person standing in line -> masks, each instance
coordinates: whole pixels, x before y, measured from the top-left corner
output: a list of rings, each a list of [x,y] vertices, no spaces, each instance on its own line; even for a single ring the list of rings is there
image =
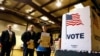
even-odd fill
[[[34,56],[33,52],[34,54],[35,43],[34,38],[35,40],[36,33],[34,31],[34,27],[35,26],[31,25],[27,28],[29,29],[23,33],[21,37],[21,39],[23,42],[23,56],[28,56],[29,53],[29,56]]]
[[[36,44],[37,43],[36,45],[37,49],[36,47],[37,55],[38,56],[50,56],[51,52],[51,47],[53,44],[53,39],[51,33],[47,32],[47,27],[48,26],[44,25],[42,27],[42,32],[37,33],[36,42],[37,40]]]
[[[16,38],[15,33],[16,32],[12,31],[12,27],[9,23],[9,25],[7,25],[7,30],[2,31],[1,38],[0,39],[1,51],[1,56],[6,56],[4,55],[9,56],[10,56],[11,51],[14,47],[16,43]]]

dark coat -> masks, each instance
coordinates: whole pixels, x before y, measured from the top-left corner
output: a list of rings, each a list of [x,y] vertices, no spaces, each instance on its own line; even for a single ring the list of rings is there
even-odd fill
[[[36,33],[34,31],[32,34],[28,31],[27,31],[23,33],[21,37],[21,39],[23,42],[24,43],[24,47],[27,47],[27,43],[30,39],[34,40],[36,35]]]
[[[2,31],[1,37],[0,40],[2,41],[0,41],[2,45],[7,45],[11,44],[9,45],[13,46],[17,43],[16,42],[15,32],[12,31],[12,37],[10,42],[9,43],[10,35],[8,31],[9,30],[4,30],[6,31]]]

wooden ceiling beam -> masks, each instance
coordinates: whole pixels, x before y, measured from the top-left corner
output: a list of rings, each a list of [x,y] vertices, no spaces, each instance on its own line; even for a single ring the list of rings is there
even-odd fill
[[[46,3],[39,7],[43,7],[55,1],[56,0],[50,0],[50,1]]]
[[[20,18],[22,20],[26,21],[26,23],[30,23],[35,25],[36,27],[40,28],[40,25],[36,23],[32,22],[32,20],[28,20],[26,16],[27,15],[22,15],[17,13],[17,12],[9,10],[5,9],[7,10],[2,11],[1,9],[0,12],[1,13],[5,13],[13,15]]]
[[[40,6],[41,8],[55,1],[56,0],[50,0],[50,1]],[[28,14],[30,14],[35,11],[37,10],[33,10],[33,11]]]
[[[56,19],[58,18],[56,18],[49,13],[47,12],[42,8],[37,5],[33,2],[31,1],[33,0],[16,0],[22,2],[23,2],[31,6],[40,12],[44,15],[48,17],[49,19],[53,21],[59,26],[60,26],[61,22]]]
[[[91,0],[94,5],[98,10],[99,12],[100,10],[100,5],[99,0]]]
[[[20,23],[15,22],[8,20],[1,18],[0,19],[0,20],[8,22],[13,23],[24,26],[27,26]]]
[[[20,3],[21,2],[17,2],[15,6],[12,8],[15,9]]]
[[[20,10],[27,5],[25,4],[24,4],[17,9]]]

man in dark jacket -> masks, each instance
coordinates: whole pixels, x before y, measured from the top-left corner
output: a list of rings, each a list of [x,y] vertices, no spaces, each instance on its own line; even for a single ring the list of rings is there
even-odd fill
[[[12,31],[12,26],[11,25],[7,25],[7,30],[3,31],[1,35],[1,39],[0,43],[2,47],[1,50],[1,56],[5,56],[6,53],[6,56],[10,56],[10,53],[13,47],[15,46],[16,42],[15,32]]]
[[[33,29],[35,28],[33,27],[35,26],[31,25],[27,28],[29,29],[23,33],[21,39],[22,40],[24,45],[23,46],[24,49],[23,52],[24,50],[23,54],[24,56],[28,56],[29,53],[29,56],[33,56],[35,44],[34,38],[35,40],[35,33]]]

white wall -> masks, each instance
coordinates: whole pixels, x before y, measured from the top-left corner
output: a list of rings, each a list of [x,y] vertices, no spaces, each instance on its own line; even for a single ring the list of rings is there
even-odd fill
[[[16,36],[16,44],[14,48],[15,49],[20,49],[23,43],[21,40],[21,37],[22,33],[26,31],[26,26],[19,25],[5,21],[0,20],[0,37],[2,32],[2,31],[6,29],[6,27],[8,24],[17,25],[17,26],[12,27],[14,32],[15,32]],[[35,32],[41,31],[39,29],[35,27]]]

